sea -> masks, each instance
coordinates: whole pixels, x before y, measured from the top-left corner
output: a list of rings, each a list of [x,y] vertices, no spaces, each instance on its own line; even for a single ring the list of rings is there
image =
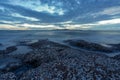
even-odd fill
[[[83,30],[0,30],[0,43],[4,45],[5,46],[7,46],[14,45],[16,41],[25,40],[32,40],[47,39],[52,40],[50,41],[63,42],[65,40],[74,39],[78,39],[87,41],[101,44],[119,44],[120,42],[120,31],[99,31]],[[2,48],[1,46],[0,49]]]

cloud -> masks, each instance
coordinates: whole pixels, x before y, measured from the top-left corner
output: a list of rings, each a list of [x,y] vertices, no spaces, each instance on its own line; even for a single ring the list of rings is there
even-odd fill
[[[18,21],[13,21],[15,22],[11,21],[0,20],[0,23],[7,24],[17,24],[21,22]]]
[[[34,0],[30,0],[24,1],[26,0],[22,1],[20,0],[16,0],[12,1],[14,0],[8,0],[11,2],[9,4],[21,6],[35,11],[48,13],[53,14],[64,15],[65,10],[62,8],[62,4],[59,2],[56,3],[59,5],[49,5],[48,3],[42,4],[41,0],[37,0],[33,1]]]
[[[114,7],[106,8],[101,12],[97,13],[99,14],[104,15],[113,15],[120,14],[120,6],[116,6]]]
[[[11,25],[0,25],[0,29],[3,30],[28,30],[28,28],[23,27],[19,27]]]
[[[116,0],[109,0],[111,1],[105,0],[83,0],[2,0],[2,1],[0,0],[0,27],[1,25],[0,29],[4,29],[4,25],[5,27],[5,29],[27,29],[86,29],[92,29],[95,27],[100,26],[103,28],[102,26],[114,25],[119,26],[120,20],[120,5],[119,7],[120,1]],[[10,28],[6,27],[9,26]],[[14,27],[16,28],[13,28]]]
[[[3,12],[5,11],[5,8],[1,6],[0,7],[0,11]]]
[[[16,26],[23,27],[29,29],[34,29],[32,28],[37,29],[49,29],[47,30],[56,29],[64,29],[60,27],[55,25],[49,24],[40,24],[42,25],[36,24],[30,24],[24,23],[26,24],[16,24]]]
[[[11,16],[21,18],[31,21],[41,21],[39,19],[32,17],[24,16],[18,13],[14,13],[10,14]]]
[[[116,19],[106,20],[100,21],[96,24],[102,25],[106,25],[115,24],[120,24],[120,18]]]

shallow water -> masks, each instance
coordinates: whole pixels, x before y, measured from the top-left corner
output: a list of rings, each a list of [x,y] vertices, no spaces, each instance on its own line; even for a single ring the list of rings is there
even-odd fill
[[[16,41],[23,40],[30,40],[45,39],[49,39],[54,41],[61,42],[64,40],[71,39],[80,39],[88,41],[97,43],[102,44],[116,44],[120,43],[120,31],[87,31],[71,30],[54,30],[50,31],[46,30],[37,30],[21,31],[16,31],[18,30],[14,31],[4,30],[2,31],[1,29],[0,34],[0,43],[4,44],[2,45],[4,46],[0,46],[0,49],[4,49],[7,46],[14,45]]]

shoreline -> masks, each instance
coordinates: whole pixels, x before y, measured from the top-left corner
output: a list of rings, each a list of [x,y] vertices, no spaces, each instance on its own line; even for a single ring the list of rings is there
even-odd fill
[[[103,53],[105,53],[104,51],[108,49],[108,46],[104,46],[94,43],[87,42],[83,40],[74,41],[74,40],[63,41],[68,43],[62,44],[48,40],[49,39],[42,39],[44,40],[28,41],[23,41],[17,42],[17,44],[16,46],[12,46],[8,48],[2,54],[0,51],[0,63],[1,61],[0,68],[0,78],[6,80],[8,79],[11,80],[10,78],[13,78],[13,80],[19,80],[44,79],[48,78],[49,80],[58,78],[68,80],[72,79],[69,74],[75,78],[82,79],[82,77],[86,78],[87,79],[93,79],[94,77],[90,75],[98,76],[100,76],[95,78],[97,79],[101,78],[110,79],[116,79],[120,77],[119,75],[118,77],[120,70],[119,72],[120,60],[119,58],[120,54],[117,55],[113,57],[110,57],[104,54],[100,54]],[[120,47],[116,44],[117,45],[113,44],[111,45],[115,47],[117,46]],[[109,71],[111,71],[110,75],[107,75]],[[70,45],[74,46],[74,48],[70,46],[68,45]],[[84,50],[88,48],[92,48],[87,50]],[[87,73],[84,69],[88,70]],[[94,69],[90,69],[92,67],[94,67]],[[36,74],[38,74],[37,77],[36,79]],[[77,73],[74,73],[74,69],[75,71]],[[118,76],[114,78],[113,76]],[[58,76],[61,75],[61,78]],[[99,51],[95,51],[98,50],[100,50]],[[103,49],[103,52],[100,52],[102,51]],[[107,53],[108,55],[109,53],[109,52]],[[105,69],[102,68],[105,67]],[[70,70],[73,69],[72,71]],[[113,72],[115,71],[116,73]],[[95,72],[96,74],[93,73]],[[91,43],[91,47],[90,45]]]

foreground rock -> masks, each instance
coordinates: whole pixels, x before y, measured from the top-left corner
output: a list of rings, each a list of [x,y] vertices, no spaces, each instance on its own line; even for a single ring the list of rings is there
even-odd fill
[[[16,46],[11,46],[9,47],[8,47],[4,50],[0,50],[0,54],[7,54],[12,52],[18,49],[17,48]]]
[[[120,60],[120,55],[117,55],[112,58],[119,60]]]
[[[0,74],[0,80],[17,80],[17,78],[15,74],[11,72],[3,74]]]
[[[78,54],[77,56],[73,55],[69,56],[70,57],[60,59],[60,60],[53,61],[48,63],[44,63],[40,66],[34,69],[30,70],[23,74],[21,78],[19,79],[22,80],[119,80],[120,78],[120,62],[119,62],[115,60],[113,60],[109,58],[101,56],[100,57],[97,55],[79,54],[81,55]],[[68,52],[69,54],[69,51]]]
[[[18,49],[17,48],[16,46],[9,46],[11,47],[7,47],[5,51],[5,53],[10,53]]]
[[[60,55],[60,51],[61,52],[65,49],[70,48],[68,47],[63,45],[53,42],[46,40],[41,40],[41,41],[34,43],[28,46],[31,46],[34,50],[33,51],[26,54],[23,59],[23,62],[33,65],[35,67],[39,66],[43,63],[46,63],[51,62],[58,59],[59,56],[57,55]]]
[[[21,66],[22,63],[21,62],[19,59],[17,59],[9,57],[3,57],[5,58],[1,58],[0,61],[0,71],[5,72],[12,71],[16,69]]]
[[[14,59],[13,61],[5,60],[7,58],[5,57],[0,59],[4,61],[8,61],[9,62],[0,62],[0,64],[3,63],[7,64],[8,70],[6,67],[4,67],[6,72],[3,74],[2,72],[0,75],[0,79],[3,80],[119,80],[120,78],[120,64],[119,60],[110,58],[102,54],[96,54],[96,52],[92,52],[77,50],[64,45],[47,40],[39,40],[38,42],[32,43],[28,45],[33,50],[25,54],[19,54],[15,56],[9,55],[10,57],[14,57]],[[15,68],[8,67],[10,65],[8,64],[16,66]],[[18,66],[15,65],[19,63],[19,64],[22,64]],[[11,77],[9,76],[13,76],[13,78]],[[4,70],[3,67],[2,69]],[[7,77],[4,77],[5,76]]]
[[[81,48],[88,50],[94,51],[107,52],[107,53],[114,52],[113,48],[111,47],[102,46],[102,45],[96,43],[92,43],[82,40],[66,40],[65,42],[73,46]]]
[[[0,43],[0,46],[2,46],[2,43]]]

